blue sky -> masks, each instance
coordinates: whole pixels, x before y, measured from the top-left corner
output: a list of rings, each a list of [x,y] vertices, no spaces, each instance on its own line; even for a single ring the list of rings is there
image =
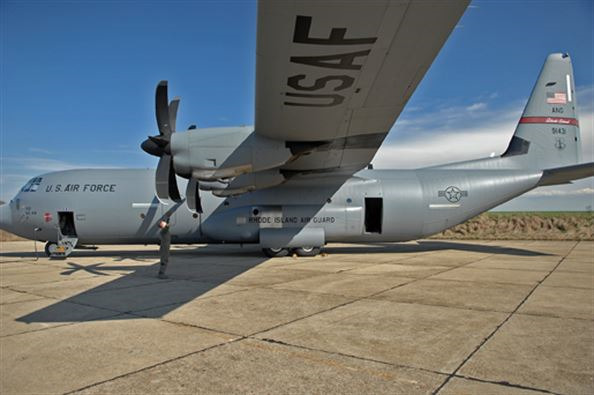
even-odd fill
[[[8,200],[27,179],[42,172],[77,167],[154,167],[157,160],[140,150],[139,144],[147,135],[156,133],[154,117],[154,87],[161,78],[169,80],[171,94],[182,97],[177,127],[196,124],[200,127],[253,124],[256,29],[256,3],[245,1],[194,2],[190,1],[128,1],[114,2],[84,1],[4,1],[0,3],[1,65],[0,112],[0,200]],[[504,150],[545,58],[549,52],[569,52],[573,59],[586,161],[592,159],[594,40],[594,10],[592,1],[474,1],[463,17],[415,93],[374,161],[376,167],[408,168],[478,157]],[[582,209],[592,202],[593,184],[591,178],[568,187],[552,187],[537,190],[504,206],[509,209]]]

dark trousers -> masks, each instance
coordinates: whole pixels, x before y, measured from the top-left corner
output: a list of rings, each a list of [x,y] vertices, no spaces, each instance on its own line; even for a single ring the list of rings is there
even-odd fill
[[[170,248],[171,236],[168,228],[161,229],[160,259],[160,267],[159,274],[164,274],[166,270],[169,260],[169,252]]]

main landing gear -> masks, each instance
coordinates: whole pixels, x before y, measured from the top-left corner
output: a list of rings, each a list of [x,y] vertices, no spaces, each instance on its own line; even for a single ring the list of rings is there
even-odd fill
[[[268,257],[283,257],[287,256],[291,253],[295,253],[297,255],[301,257],[312,257],[317,255],[321,252],[319,247],[299,247],[294,249],[282,248],[264,248],[263,250],[264,254]]]

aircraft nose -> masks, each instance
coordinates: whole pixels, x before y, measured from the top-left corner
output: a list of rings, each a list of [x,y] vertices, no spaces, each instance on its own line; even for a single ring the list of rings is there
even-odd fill
[[[11,208],[9,204],[2,204],[0,207],[0,229],[7,230],[5,231],[10,231],[10,230],[12,226],[12,217]]]

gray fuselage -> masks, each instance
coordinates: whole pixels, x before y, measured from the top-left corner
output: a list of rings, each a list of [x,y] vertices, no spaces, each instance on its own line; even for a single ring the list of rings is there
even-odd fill
[[[9,203],[2,206],[1,227],[25,238],[56,242],[64,213],[70,215],[79,244],[146,244],[159,242],[158,221],[166,216],[170,218],[172,243],[260,243],[271,247],[289,233],[288,239],[294,240],[292,245],[322,245],[328,242],[355,242],[406,241],[434,234],[477,215],[537,186],[542,174],[539,170],[499,170],[494,157],[492,166],[482,166],[476,169],[429,168],[416,170],[363,170],[347,179],[339,177],[307,178],[292,180],[282,185],[233,197],[222,198],[201,191],[203,213],[192,213],[184,203],[161,203],[154,194],[154,169],[89,169],[54,172],[37,177],[37,181],[22,190]]]

